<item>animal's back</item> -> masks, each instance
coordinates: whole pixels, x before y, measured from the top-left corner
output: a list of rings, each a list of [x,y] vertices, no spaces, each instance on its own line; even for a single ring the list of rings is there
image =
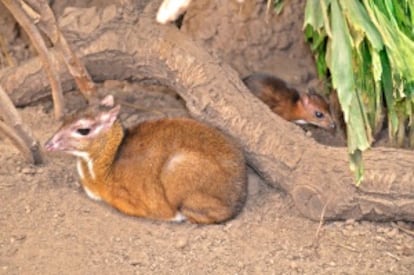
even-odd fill
[[[262,73],[257,73],[247,76],[242,80],[252,93],[258,97],[268,105],[272,109],[279,106],[283,106],[283,107],[287,104],[293,104],[299,100],[300,96],[299,92],[292,88],[288,87],[286,83],[281,79],[275,76]]]
[[[143,185],[148,194],[148,190],[157,189],[153,192],[164,192],[166,200],[170,203],[171,207],[179,209],[186,216],[198,215],[199,209],[220,209],[209,214],[212,220],[220,220],[220,217],[232,217],[239,212],[246,198],[246,175],[244,158],[240,149],[226,136],[217,130],[190,119],[164,119],[156,121],[145,122],[132,129],[129,129],[118,153],[119,160],[115,169],[119,169],[118,173],[129,179],[127,182],[131,185],[126,189],[133,189],[135,184]],[[201,215],[196,222],[207,218]],[[126,169],[132,165],[134,165],[134,169]],[[163,189],[159,190],[158,182]],[[226,207],[216,207],[221,204]]]
[[[262,73],[254,73],[243,79],[245,84],[253,94],[263,101],[275,113],[286,120],[301,124],[306,124],[308,123],[331,130],[335,128],[335,124],[330,113],[329,105],[322,96],[313,92],[305,93],[301,93],[297,90],[288,86],[283,80],[275,76]]]

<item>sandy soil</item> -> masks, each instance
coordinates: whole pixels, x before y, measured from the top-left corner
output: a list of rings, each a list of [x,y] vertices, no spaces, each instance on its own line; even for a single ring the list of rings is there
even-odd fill
[[[409,224],[357,222],[353,221],[325,223],[319,230],[319,223],[310,221],[299,214],[289,197],[263,183],[252,171],[249,176],[249,195],[244,211],[236,218],[222,225],[199,226],[186,223],[180,224],[154,221],[125,216],[106,205],[88,199],[79,186],[74,159],[63,155],[48,155],[44,165],[34,167],[27,164],[9,142],[3,139],[0,143],[0,274],[236,274],[414,274],[414,240],[412,233],[401,231],[399,227],[409,228]],[[128,91],[135,90],[134,95],[118,92],[118,97],[133,102],[140,108],[153,108],[164,110],[171,116],[186,114],[182,104],[171,93],[158,92],[150,87],[143,89],[135,85],[122,88]],[[44,143],[60,124],[51,119],[51,105],[49,101],[20,111],[24,119],[34,130],[37,137]],[[160,113],[138,112],[125,106],[123,117],[128,125]],[[74,107],[81,104],[78,97],[70,94],[67,99]],[[111,83],[105,87],[112,90],[120,85]]]
[[[221,225],[199,226],[186,223],[178,224],[154,221],[125,216],[104,204],[88,199],[79,186],[74,158],[62,155],[48,155],[45,164],[35,167],[27,164],[9,142],[0,136],[0,274],[214,274],[414,274],[414,240],[413,225],[405,223],[378,223],[351,221],[342,221],[319,224],[300,215],[287,195],[269,187],[251,170],[249,176],[249,193],[247,202],[242,213],[233,220]],[[125,85],[108,80],[103,87],[107,90],[119,90],[115,96],[137,105],[141,110],[124,106],[123,120],[130,125],[145,119],[166,115],[177,116],[186,114],[183,104],[170,92],[160,88]],[[45,101],[36,105],[19,110],[25,122],[32,126],[36,136],[43,144],[60,124],[52,119],[51,102]],[[234,65],[242,74],[251,69],[260,69],[263,60],[280,68],[293,68],[283,71],[298,83],[309,82],[305,65],[293,65],[295,55],[304,63],[302,55],[288,54],[293,58],[286,60],[284,52],[277,52],[275,64],[266,53],[253,65],[245,65],[245,57],[235,59]],[[31,52],[21,39],[15,25],[8,23],[12,19],[4,17],[8,21],[0,26],[0,33],[9,39],[8,46],[13,57],[19,60],[27,58]],[[342,144],[343,140],[316,129],[311,129],[312,135],[321,142],[332,145]],[[79,97],[72,93],[66,96],[71,110],[82,104]],[[300,20],[287,14],[289,19],[300,29]],[[248,62],[253,63],[254,49],[244,54],[253,58]],[[281,45],[273,48],[285,51],[286,46]],[[142,109],[156,109],[156,112],[143,112]],[[0,64],[3,68],[7,62],[1,58]],[[217,39],[221,39],[222,31],[217,33]],[[284,44],[294,45],[294,39],[289,42]],[[227,35],[234,33],[230,28]]]

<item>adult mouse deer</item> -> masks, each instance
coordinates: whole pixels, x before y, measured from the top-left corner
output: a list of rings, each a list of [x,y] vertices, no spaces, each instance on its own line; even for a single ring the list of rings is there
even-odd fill
[[[103,99],[99,105],[89,107],[67,118],[61,127],[44,146],[47,151],[62,151],[78,157],[77,168],[84,190],[90,198],[104,201],[124,213],[135,216],[174,221],[187,220],[194,223],[220,223],[232,218],[241,210],[246,198],[246,166],[242,152],[229,138],[217,130],[194,120],[182,118],[166,119],[143,122],[130,129],[124,129],[118,117],[120,105],[114,106],[114,98],[110,95]]]

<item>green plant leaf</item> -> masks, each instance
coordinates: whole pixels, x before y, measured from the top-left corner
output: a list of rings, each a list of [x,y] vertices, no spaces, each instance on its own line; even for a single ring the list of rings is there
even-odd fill
[[[374,5],[370,5],[371,2],[364,0],[369,15],[379,31],[382,37],[393,66],[393,71],[398,71],[401,76],[402,74],[408,82],[414,81],[414,71],[413,67],[414,61],[414,41],[412,40],[403,33],[396,24],[395,20],[389,20],[379,7]]]
[[[352,66],[352,57],[351,38],[343,16],[338,5],[337,0],[332,0],[332,16],[331,18],[333,34],[332,39],[332,43],[329,44],[330,48],[330,57],[328,57],[328,65],[331,71],[332,75],[333,86],[338,90],[338,94],[344,113],[344,118],[348,123],[350,120],[350,108],[354,97],[355,85]],[[332,58],[333,55],[336,58]]]
[[[355,173],[357,180],[361,180],[363,171],[362,160],[362,152],[369,147],[373,139],[372,136],[381,129],[385,113],[387,113],[389,136],[396,144],[403,145],[409,132],[409,143],[414,147],[414,0],[308,0],[306,6],[305,32],[315,57],[318,73],[324,80],[333,81],[331,87],[336,89],[347,126],[348,146],[348,151],[350,155],[351,168]]]
[[[370,140],[367,135],[364,120],[364,115],[362,111],[360,98],[356,92],[355,79],[353,73],[352,59],[353,61],[351,37],[343,14],[337,0],[331,1],[331,9],[332,43],[329,44],[331,48],[331,55],[329,66],[332,76],[333,87],[336,88],[343,112],[344,112],[344,118],[347,124],[348,144],[348,151],[351,157],[351,169],[355,174],[358,183],[361,181],[361,163],[355,163],[356,158],[355,154],[360,154],[360,152],[370,147]]]
[[[337,0],[332,0],[332,16],[331,18],[333,33],[330,45],[330,58],[328,58],[328,65],[331,71],[333,84],[336,89],[338,89],[338,94],[344,113],[345,120],[349,122],[349,111],[353,95],[352,93],[355,89],[352,65],[352,59],[351,38],[343,16],[338,6]],[[333,55],[336,58],[332,58]]]
[[[340,3],[347,18],[350,25],[351,25],[357,30],[363,32],[371,43],[375,50],[381,50],[383,46],[382,39],[378,31],[370,19],[363,5],[359,1],[351,0],[341,0]]]
[[[276,14],[280,14],[283,9],[284,5],[284,2],[281,0],[273,0],[273,10],[274,10]]]
[[[324,28],[328,37],[332,37],[330,17],[328,13],[329,7],[331,4],[332,0],[320,0],[322,11],[322,16],[324,24]]]
[[[362,151],[358,150],[356,150],[355,153],[350,156],[351,161],[350,168],[353,172],[354,171],[356,179],[357,179],[356,185],[359,186],[363,180],[364,170],[362,155]]]
[[[319,0],[308,0],[306,3],[305,10],[304,23],[304,27],[305,29],[307,25],[313,26],[311,27],[317,31],[321,29],[323,27],[324,23],[323,18],[321,15],[323,13],[321,5]]]

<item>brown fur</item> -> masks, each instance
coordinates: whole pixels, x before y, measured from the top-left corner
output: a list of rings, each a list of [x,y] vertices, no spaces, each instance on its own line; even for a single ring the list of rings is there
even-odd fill
[[[218,131],[196,121],[184,119],[165,119],[142,123],[129,130],[125,131],[117,119],[110,128],[91,140],[77,145],[79,150],[87,150],[93,163],[94,179],[89,171],[87,162],[80,158],[83,177],[82,184],[93,193],[122,212],[131,215],[156,219],[172,220],[179,211],[190,221],[196,223],[220,223],[233,217],[242,209],[246,196],[246,169],[243,154],[228,138]],[[45,146],[50,151],[66,150],[64,144],[77,143],[71,140],[70,132],[79,117],[62,127]]]
[[[296,122],[301,121],[315,125],[323,128],[330,129],[334,128],[335,125],[330,113],[330,109],[328,104],[323,97],[315,93],[301,93],[295,89],[288,87],[284,81],[274,76],[262,73],[254,73],[243,79],[244,82],[251,92],[265,103],[275,113],[286,120]],[[314,112],[319,112],[324,115],[321,117],[317,117]]]

